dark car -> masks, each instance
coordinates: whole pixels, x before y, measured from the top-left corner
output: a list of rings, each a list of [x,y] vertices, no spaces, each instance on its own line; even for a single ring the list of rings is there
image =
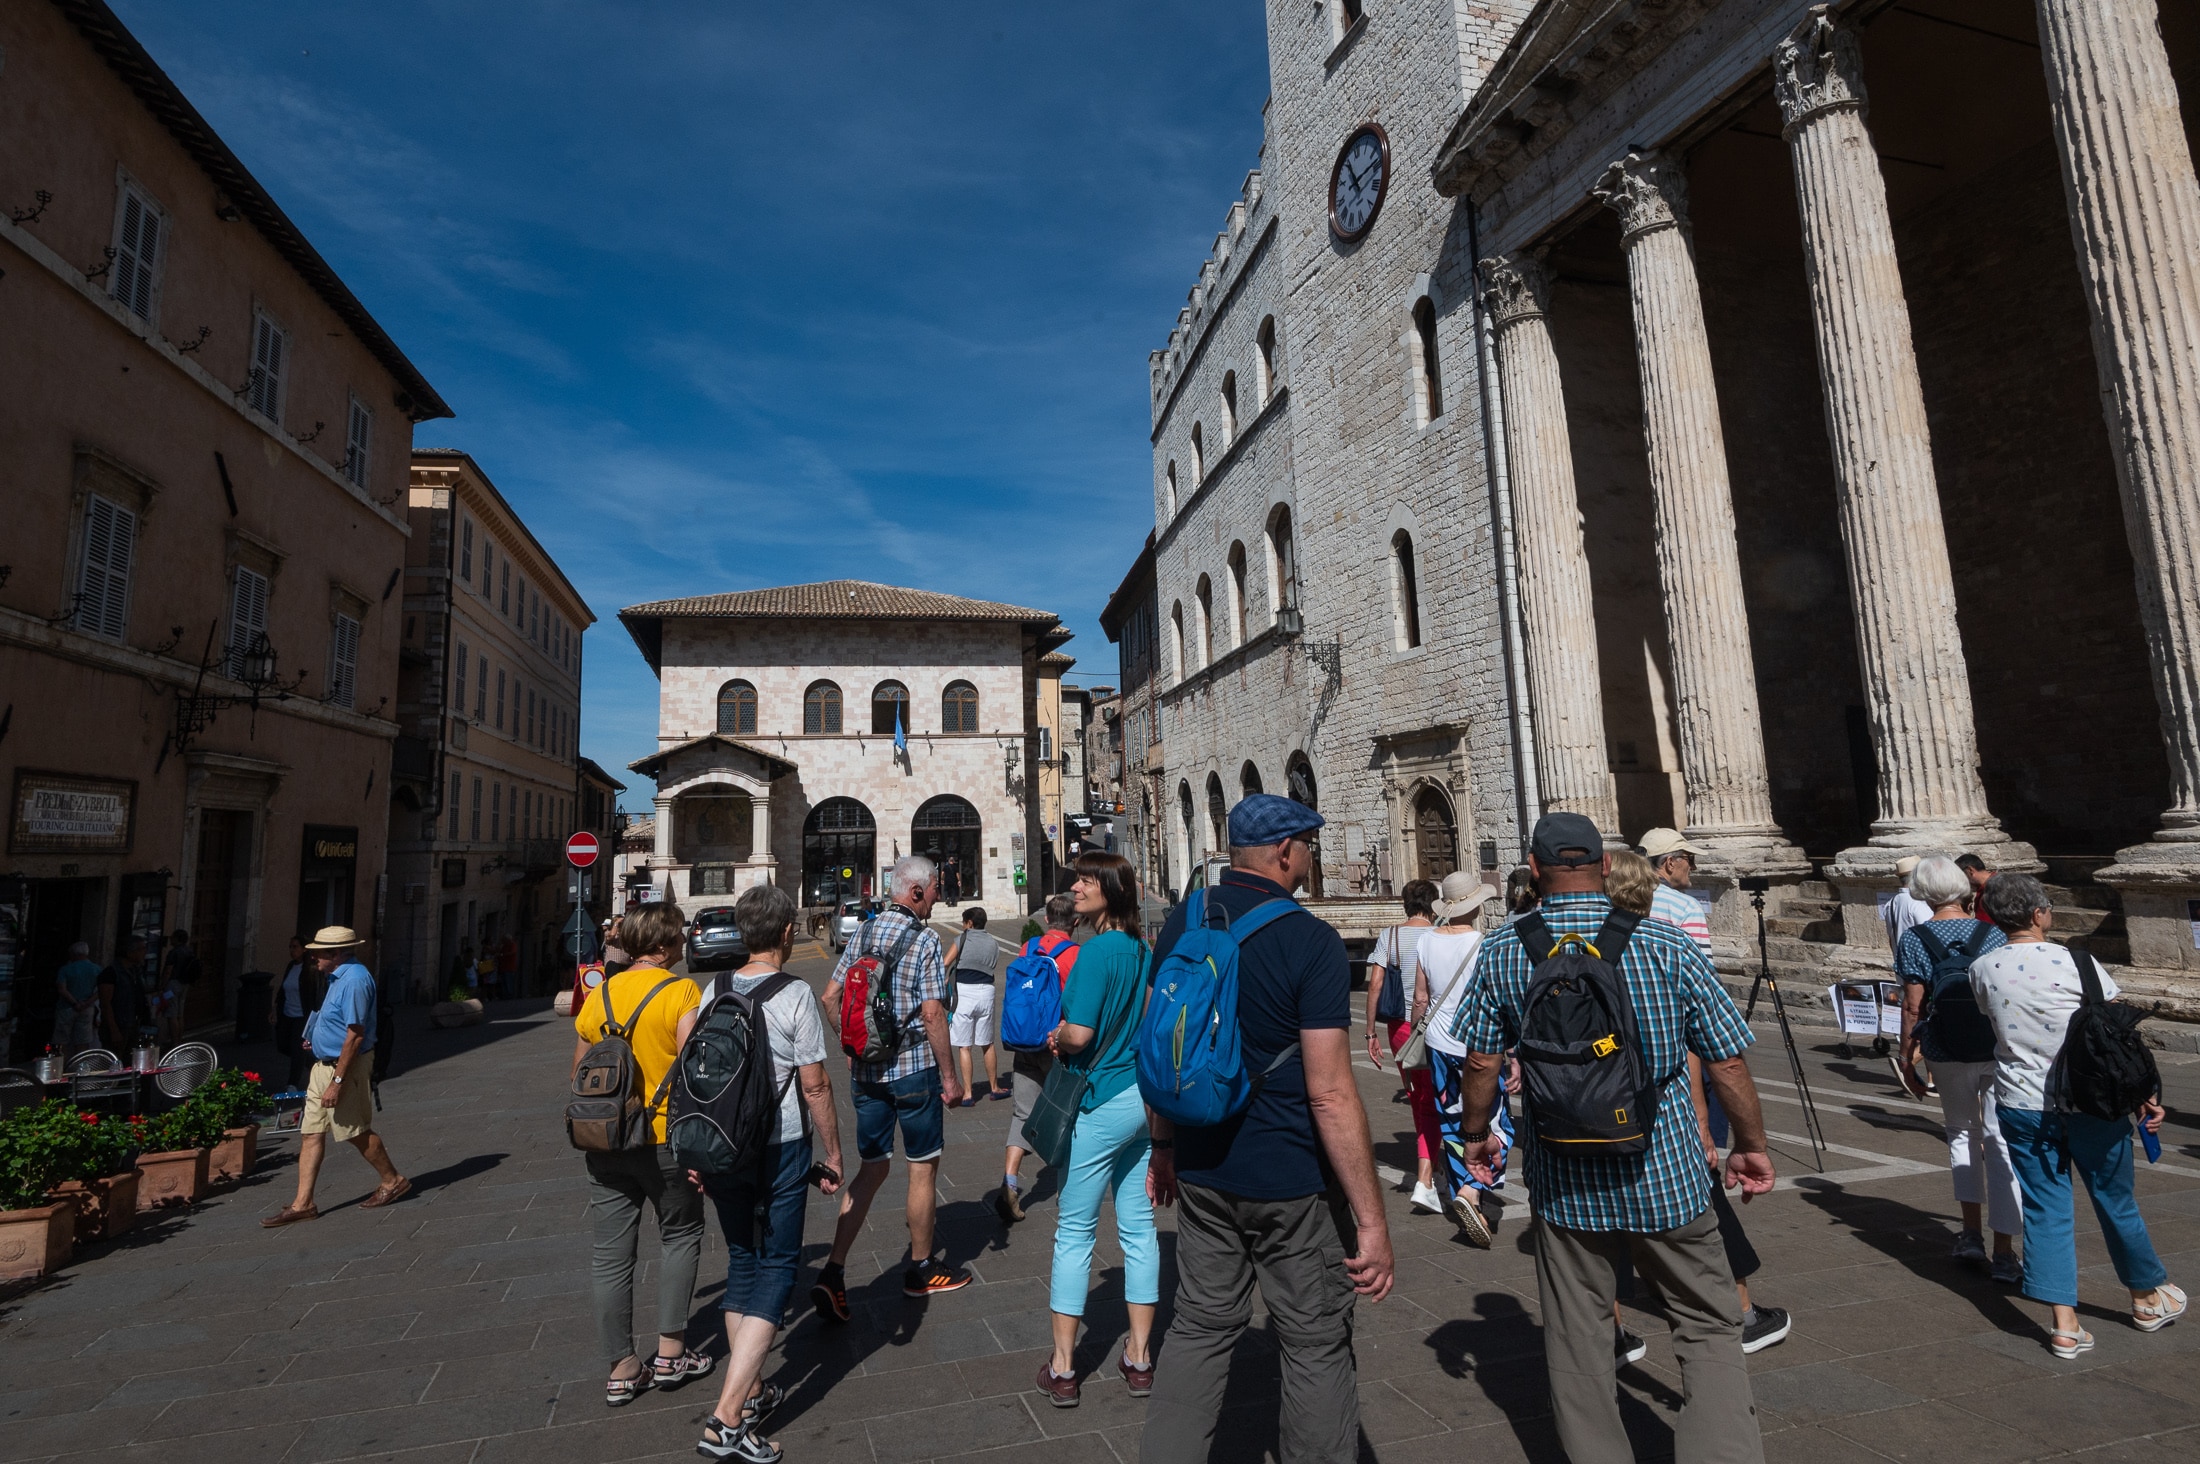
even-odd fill
[[[748,962],[749,952],[734,920],[733,906],[706,908],[698,911],[691,922],[688,939],[686,962],[689,972],[735,968]]]

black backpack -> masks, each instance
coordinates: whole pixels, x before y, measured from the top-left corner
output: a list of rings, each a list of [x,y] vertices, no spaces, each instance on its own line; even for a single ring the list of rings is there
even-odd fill
[[[745,993],[733,989],[731,972],[717,975],[711,1007],[692,1030],[669,1076],[667,1139],[678,1166],[706,1176],[730,1176],[751,1171],[776,1135],[779,1104],[795,1075],[791,1068],[785,1083],[776,1083],[774,1057],[764,1007],[777,993],[799,978],[781,972]]]
[[[2148,1014],[2134,1007],[2106,1000],[2096,964],[2090,954],[2073,948],[2069,953],[2084,985],[2081,1005],[2068,1022],[2065,1041],[2050,1077],[2050,1092],[2061,1108],[2113,1122],[2130,1118],[2145,1102],[2159,1094],[2161,1083],[2155,1057],[2136,1029]]]
[[[1535,964],[1525,994],[1516,1051],[1536,1141],[1569,1155],[1629,1155],[1647,1153],[1664,1082],[1652,1077],[1639,1038],[1633,1005],[1620,969],[1621,958],[1641,916],[1614,908],[1592,942],[1573,935],[1555,939],[1540,914],[1528,914],[1515,925],[1524,948]]]
[[[1934,966],[1927,980],[1923,1015],[1919,1023],[1919,1039],[1926,1058],[1934,1062],[1993,1062],[1996,1050],[1996,1032],[1987,1016],[1979,1009],[1968,973],[1979,952],[1972,948],[1978,932],[1968,933],[1950,946],[1921,925],[1915,931]],[[1973,922],[1981,933],[1987,926]]]

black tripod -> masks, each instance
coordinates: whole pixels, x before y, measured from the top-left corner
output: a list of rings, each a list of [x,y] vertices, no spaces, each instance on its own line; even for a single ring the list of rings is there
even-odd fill
[[[1769,880],[1759,877],[1741,881],[1742,888],[1748,891],[1756,913],[1760,954],[1760,969],[1752,988],[1745,1014],[1745,1020],[1753,1015],[1760,987],[1769,989],[1804,1116],[1806,1134],[1812,1143],[1816,1167],[1823,1174],[1825,1143],[1821,1126],[1776,978],[1771,975],[1765,911]]]

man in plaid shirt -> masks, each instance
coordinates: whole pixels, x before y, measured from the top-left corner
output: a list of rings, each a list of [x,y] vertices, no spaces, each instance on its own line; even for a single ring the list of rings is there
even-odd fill
[[[1761,1463],[1764,1455],[1742,1348],[1742,1320],[1734,1283],[1710,1205],[1710,1185],[1686,1077],[1686,1055],[1694,1051],[1729,1112],[1734,1137],[1724,1182],[1748,1199],[1774,1185],[1758,1096],[1742,1055],[1754,1038],[1706,959],[1683,930],[1649,919],[1634,930],[1620,962],[1648,1070],[1664,1081],[1647,1153],[1576,1156],[1537,1142],[1528,1148],[1528,1181],[1537,1223],[1537,1272],[1549,1375],[1560,1442],[1576,1464],[1632,1459],[1616,1398],[1612,1323],[1617,1263],[1628,1256],[1664,1299],[1686,1400],[1676,1426],[1675,1457],[1704,1464]],[[1494,1104],[1502,1054],[1518,1041],[1532,965],[1516,922],[1490,937],[1453,1032],[1470,1053],[1462,1086],[1462,1112],[1487,1114]],[[1579,814],[1552,813],[1537,821],[1529,860],[1543,898],[1539,911],[1552,936],[1595,936],[1613,907],[1603,892],[1609,861],[1596,825]],[[1469,1171],[1486,1174],[1494,1142],[1487,1130],[1463,1134]]]
[[[836,1024],[845,976],[856,960],[875,954],[887,963],[886,981],[903,1035],[902,1047],[884,1063],[850,1060],[852,1094],[857,1117],[859,1173],[843,1190],[835,1238],[811,1297],[822,1321],[844,1323],[850,1319],[843,1267],[876,1193],[889,1171],[898,1126],[910,1169],[906,1207],[911,1263],[904,1276],[904,1293],[918,1298],[961,1289],[971,1281],[968,1269],[943,1267],[933,1255],[937,1168],[944,1141],[944,1109],[963,1096],[950,1054],[947,1009],[948,986],[939,939],[926,923],[940,895],[939,873],[930,858],[913,854],[900,859],[888,874],[889,907],[863,926],[846,947],[822,998]]]

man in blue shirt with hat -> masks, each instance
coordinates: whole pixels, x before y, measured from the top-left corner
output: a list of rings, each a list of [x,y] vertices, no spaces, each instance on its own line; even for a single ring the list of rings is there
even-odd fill
[[[1257,1282],[1282,1351],[1280,1464],[1351,1460],[1361,1447],[1351,1320],[1357,1295],[1379,1303],[1392,1285],[1393,1259],[1365,1115],[1352,1072],[1350,974],[1344,945],[1332,926],[1295,908],[1249,935],[1239,950],[1239,1020],[1245,1069],[1258,1074],[1295,1042],[1299,1054],[1272,1071],[1243,1113],[1217,1126],[1176,1128],[1156,1114],[1148,1188],[1159,1204],[1181,1198],[1177,1231],[1178,1293],[1141,1443],[1141,1464],[1206,1464],[1235,1346],[1250,1320],[1252,1286]],[[1239,802],[1229,815],[1230,867],[1205,895],[1235,919],[1300,887],[1313,865],[1312,834],[1325,822],[1312,808],[1281,796],[1256,794]],[[1154,946],[1154,971],[1185,932],[1185,906],[1170,914]]]

